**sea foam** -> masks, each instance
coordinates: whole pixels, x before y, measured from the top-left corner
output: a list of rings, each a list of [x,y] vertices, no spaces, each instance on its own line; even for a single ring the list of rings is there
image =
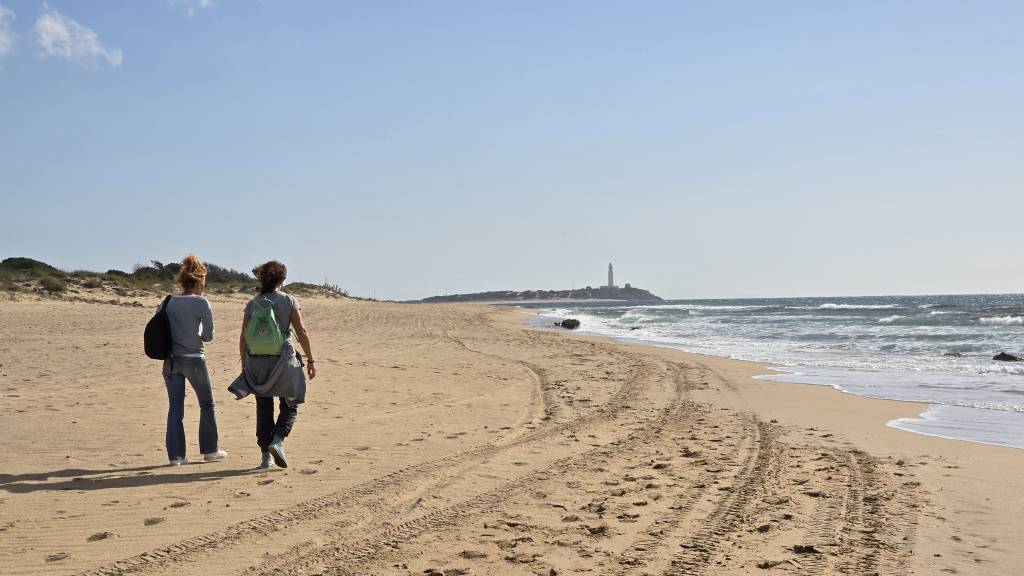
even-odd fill
[[[901,306],[893,304],[881,304],[877,305],[873,304],[851,304],[829,303],[824,303],[817,307],[820,309],[831,309],[854,310],[880,310],[901,308]]]
[[[1024,326],[1024,317],[1016,316],[1004,316],[1002,317],[984,317],[979,319],[979,323],[983,325],[994,326]]]

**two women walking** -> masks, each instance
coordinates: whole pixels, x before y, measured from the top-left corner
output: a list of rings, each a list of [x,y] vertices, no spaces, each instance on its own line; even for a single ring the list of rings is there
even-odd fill
[[[242,372],[228,388],[238,400],[252,393],[256,398],[257,420],[257,441],[261,451],[260,469],[288,466],[283,443],[291,431],[297,416],[297,406],[305,401],[307,373],[310,380],[317,375],[308,334],[303,324],[298,301],[292,296],[279,291],[287,275],[286,267],[278,261],[270,261],[252,270],[260,284],[260,293],[245,305],[239,344]],[[163,372],[169,399],[166,444],[170,465],[187,464],[183,423],[185,390],[184,383],[187,378],[200,403],[200,450],[205,461],[223,460],[228,454],[219,448],[214,399],[203,344],[213,341],[214,327],[212,308],[202,295],[206,284],[207,267],[191,252],[183,260],[176,279],[182,289],[182,295],[169,296],[164,302],[171,330],[172,356],[164,362]],[[295,350],[291,337],[294,333],[306,355],[305,361]],[[274,398],[279,398],[279,411],[276,422],[274,416]]]

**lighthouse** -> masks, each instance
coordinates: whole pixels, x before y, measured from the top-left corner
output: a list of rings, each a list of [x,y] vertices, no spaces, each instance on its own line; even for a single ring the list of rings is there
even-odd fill
[[[614,288],[615,286],[614,281],[614,277],[613,266],[611,262],[609,262],[608,269],[608,281],[607,288]]]

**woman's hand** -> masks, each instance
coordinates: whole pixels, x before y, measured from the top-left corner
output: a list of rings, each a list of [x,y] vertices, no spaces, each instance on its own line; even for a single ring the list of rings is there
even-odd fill
[[[310,380],[314,379],[316,376],[316,371],[315,364],[310,360],[307,364],[307,373]]]

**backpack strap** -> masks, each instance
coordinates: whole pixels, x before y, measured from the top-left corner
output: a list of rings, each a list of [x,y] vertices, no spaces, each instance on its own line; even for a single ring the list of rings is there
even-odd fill
[[[168,317],[169,322],[169,314],[168,307],[173,295],[169,293],[165,298],[161,306],[161,313]],[[173,343],[172,341],[171,350],[168,356],[167,361],[170,365],[170,366],[173,371]]]
[[[292,331],[292,328],[290,324],[290,317],[289,320],[289,325],[287,330],[282,333],[286,339],[290,339]],[[282,297],[283,293],[279,292],[276,292],[274,297],[273,302],[276,306],[277,301]],[[291,301],[288,299],[288,310],[287,314],[289,317],[294,307]]]

